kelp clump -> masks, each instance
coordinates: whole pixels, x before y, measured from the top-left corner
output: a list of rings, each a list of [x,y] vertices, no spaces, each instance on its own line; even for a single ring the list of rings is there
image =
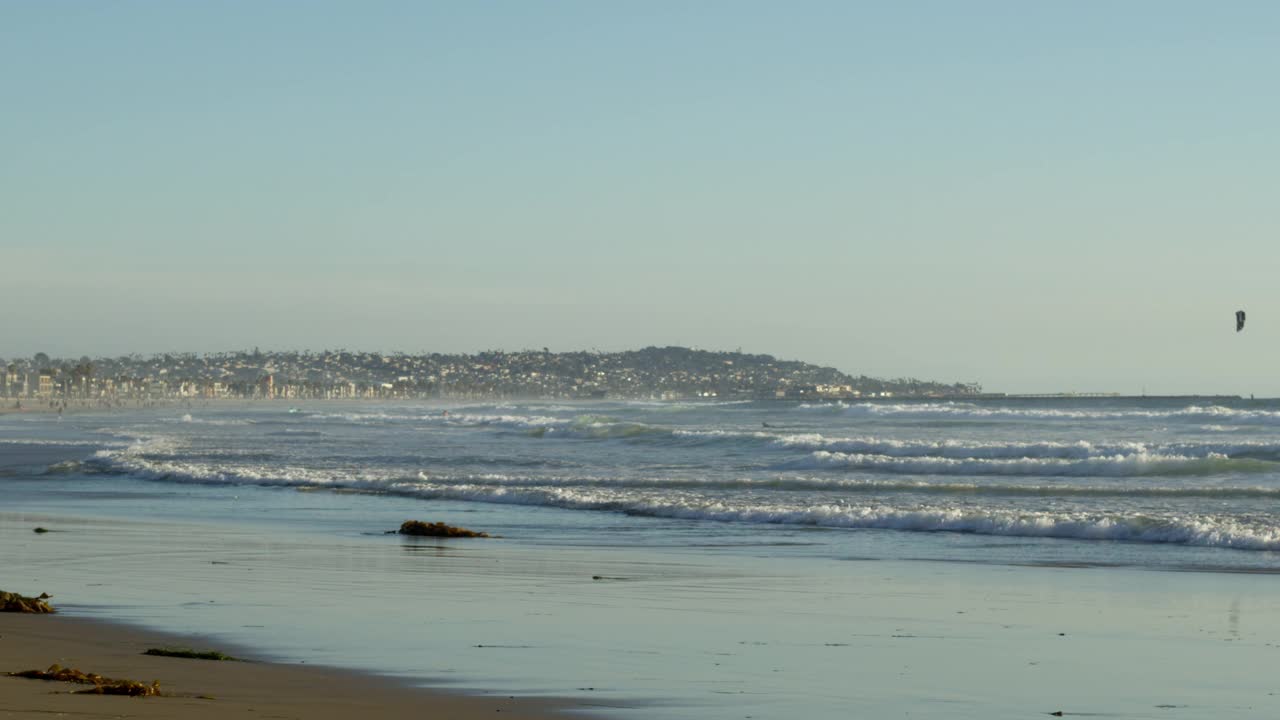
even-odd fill
[[[26,597],[15,593],[0,591],[0,612],[37,613],[51,613],[55,612],[54,608],[44,601],[51,596],[45,593],[35,597]]]
[[[188,648],[150,648],[143,653],[144,655],[206,660],[221,661],[238,661],[239,659],[221,652],[212,650],[199,651]]]
[[[10,673],[11,676],[50,681],[65,682],[94,686],[74,693],[77,694],[124,695],[127,696],[157,696],[161,694],[158,680],[149,685],[135,680],[106,678],[94,673],[88,673],[54,664],[46,670],[32,670]]]
[[[486,538],[490,536],[486,533],[474,531],[459,527],[451,526],[441,522],[426,523],[421,521],[410,520],[403,523],[398,532],[405,535],[437,537],[475,537]]]

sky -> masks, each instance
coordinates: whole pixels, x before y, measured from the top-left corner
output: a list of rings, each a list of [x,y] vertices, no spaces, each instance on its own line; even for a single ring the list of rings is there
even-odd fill
[[[587,2],[48,2],[0,0],[0,358],[265,349],[469,352],[487,349],[621,350],[661,344],[766,353],[868,375],[973,382],[1003,392],[1233,393],[1280,397],[1280,92],[1280,3],[1243,1],[903,2]],[[1245,332],[1234,332],[1236,309],[1250,313]]]

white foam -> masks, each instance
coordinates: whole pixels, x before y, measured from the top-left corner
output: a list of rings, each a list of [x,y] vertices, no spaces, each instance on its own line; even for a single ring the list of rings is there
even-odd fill
[[[1000,482],[968,482],[929,480],[852,478],[843,476],[788,475],[784,476],[716,478],[656,476],[621,477],[611,476],[549,476],[527,477],[492,473],[455,476],[419,473],[419,479],[433,482],[446,480],[471,484],[511,488],[561,487],[598,488],[620,491],[630,488],[644,490],[668,489],[700,493],[724,491],[794,492],[829,491],[843,494],[882,495],[909,493],[933,495],[980,496],[1096,497],[1243,498],[1280,498],[1280,487],[1217,485],[1159,485],[1147,483],[1114,483],[1102,485],[1016,483]]]
[[[483,485],[425,483],[412,491],[423,497],[550,506],[573,509],[613,511],[670,518],[924,532],[954,532],[1004,536],[1166,543],[1251,550],[1280,550],[1280,530],[1274,524],[1246,522],[1229,516],[1115,513],[1025,512],[969,506],[953,507],[928,506],[902,507],[878,504],[835,503],[806,506],[770,504],[742,505],[709,498],[650,494],[637,497],[595,488],[512,488]]]
[[[898,440],[869,437],[843,438],[829,438],[816,434],[801,434],[778,437],[774,442],[785,449],[880,455],[896,457],[937,457],[962,459],[993,458],[1057,458],[1078,459],[1145,452],[1149,448],[1141,443],[1113,443],[1098,445],[1085,441],[1065,442],[987,442],[952,440],[932,441]]]
[[[873,455],[891,458],[943,458],[959,460],[1008,459],[1030,460],[1041,459],[1058,459],[1079,460],[1099,458],[1110,459],[1131,457],[1135,460],[1165,456],[1193,459],[1247,458],[1280,460],[1280,443],[1266,441],[1149,443],[1123,442],[1096,443],[1082,440],[1025,442],[958,440],[900,440],[867,436],[834,438],[815,433],[787,434],[776,432],[709,430],[674,430],[673,435],[678,438],[706,442],[757,442],[777,450],[809,452],[821,451],[851,455]]]
[[[26,438],[0,438],[0,446],[7,445],[42,446],[83,447],[123,447],[124,443],[117,441],[87,440],[82,441]]]
[[[975,502],[975,498],[1003,493],[1063,495],[1098,494],[1134,495],[1277,496],[1274,488],[1096,487],[1061,487],[1027,485],[993,486],[965,483],[888,482],[814,478],[784,478],[705,481],[689,478],[630,478],[518,477],[498,473],[452,477],[423,473],[410,477],[396,471],[376,468],[351,470],[259,465],[226,465],[158,459],[154,455],[177,448],[166,438],[155,438],[123,450],[101,450],[95,458],[106,466],[148,479],[178,482],[348,488],[430,498],[550,506],[568,509],[621,512],[671,518],[931,532],[942,531],[992,535],[1165,543],[1257,550],[1280,550],[1280,528],[1266,517],[1247,518],[1203,513],[1095,511],[1030,511]],[[764,492],[715,493],[724,489],[762,490],[847,490],[858,486],[873,492],[921,491],[937,495],[952,493],[963,496],[953,503],[905,503],[879,499],[864,503],[855,498],[825,499]]]
[[[198,424],[216,426],[240,426],[253,424],[247,419],[217,419],[196,417],[189,413],[176,419],[172,418],[162,418],[160,422],[168,423],[179,422],[185,424]]]
[[[989,459],[937,457],[897,457],[875,454],[816,451],[804,458],[788,461],[778,467],[789,469],[812,469],[833,468],[892,473],[937,475],[1103,476],[1206,474],[1224,468],[1229,459],[1226,455],[1211,453],[1203,457],[1194,457],[1148,453],[1144,450],[1135,453],[1074,459],[1025,457]],[[1235,469],[1265,469],[1256,466],[1257,461],[1236,461]]]
[[[1254,410],[1240,410],[1219,406],[1189,406],[1174,410],[1095,410],[1036,408],[990,407],[958,402],[936,403],[855,403],[833,402],[797,405],[798,410],[840,411],[844,415],[856,417],[897,419],[927,419],[993,421],[1051,421],[1060,420],[1087,421],[1134,420],[1191,422],[1224,425],[1280,425],[1280,411]]]
[[[447,425],[460,426],[490,426],[523,430],[562,426],[566,424],[564,420],[551,416],[534,416],[503,414],[480,414],[452,413],[448,416],[436,415],[424,419]]]

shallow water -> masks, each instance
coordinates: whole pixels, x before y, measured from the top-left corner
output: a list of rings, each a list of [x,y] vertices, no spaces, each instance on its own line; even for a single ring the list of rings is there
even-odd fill
[[[1166,718],[1180,706],[1192,716],[1266,717],[1278,709],[1266,666],[1280,654],[1276,585],[1277,408],[1263,403],[1213,408],[1168,401],[1005,402],[968,404],[614,403],[483,406],[435,405],[200,406],[144,414],[0,417],[1,446],[0,571],[23,589],[50,591],[73,611],[207,633],[293,661],[333,663],[469,687],[557,695],[586,695],[607,706],[639,704],[638,715],[688,718],[889,716],[1018,717],[1057,710]],[[499,534],[498,539],[433,541],[381,534],[409,518],[446,521]],[[60,532],[33,535],[37,523]]]
[[[553,507],[576,512],[570,526],[600,512],[682,520],[714,520],[736,525],[784,525],[972,534],[989,538],[1123,540],[1149,547],[1181,545],[1181,553],[1124,551],[1127,562],[1276,567],[1280,528],[1280,404],[1237,400],[1231,407],[1165,400],[1013,401],[966,403],[612,403],[445,406],[336,404],[289,408],[277,404],[187,409],[146,418],[74,419],[75,431],[117,443],[88,460],[80,470],[96,477],[123,475],[174,484],[250,484],[361,490],[416,498]],[[1086,544],[1072,546],[1085,562],[1111,559],[1115,546]],[[1254,556],[1217,550],[1262,551]]]

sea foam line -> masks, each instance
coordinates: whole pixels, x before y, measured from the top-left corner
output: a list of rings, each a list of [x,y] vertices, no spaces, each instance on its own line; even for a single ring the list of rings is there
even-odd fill
[[[788,461],[775,466],[779,469],[824,469],[924,475],[960,475],[1085,476],[1096,477],[1206,475],[1229,472],[1246,472],[1263,473],[1276,471],[1275,463],[1252,459],[1233,459],[1221,454],[1213,453],[1200,457],[1148,453],[1144,451],[1123,455],[1091,457],[1080,459],[1042,458],[1013,458],[987,459],[932,457],[896,457],[873,454],[815,451],[806,457]]]
[[[1033,512],[977,505],[895,505],[880,501],[865,503],[851,498],[836,501],[785,503],[772,496],[720,497],[703,495],[698,488],[612,486],[571,481],[558,484],[543,478],[526,482],[500,475],[445,478],[421,474],[416,480],[393,472],[370,470],[356,472],[285,467],[264,468],[228,467],[146,460],[128,451],[100,451],[97,461],[145,478],[169,481],[221,484],[254,484],[355,489],[425,498],[538,505],[577,510],[607,511],[670,518],[932,532],[940,531],[998,535],[1185,544],[1257,550],[1280,550],[1280,529],[1270,520],[1209,515],[1147,514],[1119,512]],[[1274,489],[1220,488],[1219,493],[1251,493],[1275,495]],[[1196,494],[1171,488],[1151,488],[1149,493]],[[817,483],[826,490],[831,484]]]
[[[585,492],[560,488],[514,489],[466,485],[423,484],[411,493],[429,498],[553,506],[568,509],[607,511],[666,518],[771,524],[786,524],[855,529],[882,529],[915,532],[952,532],[1002,536],[1164,543],[1249,550],[1280,550],[1280,530],[1274,524],[1246,522],[1229,516],[1165,516],[1128,513],[1037,513],[975,507],[941,507],[923,506],[907,508],[884,505],[830,504],[798,507],[771,505],[740,506],[709,498],[674,498],[663,495],[628,497],[604,491]]]
[[[1280,411],[1256,410],[1239,410],[1221,406],[1189,406],[1174,410],[1091,410],[1036,408],[987,407],[967,403],[850,403],[835,401],[826,403],[806,403],[796,406],[796,410],[834,412],[853,417],[992,421],[1061,420],[1130,420],[1181,421],[1225,425],[1280,425]]]
[[[173,450],[173,446],[154,442],[132,446],[127,450],[99,451],[90,464],[103,471],[129,473],[145,479],[220,484],[308,485],[383,490],[405,482],[457,483],[506,488],[591,488],[652,490],[661,489],[696,491],[825,492],[843,494],[876,494],[905,493],[939,495],[1078,497],[1135,497],[1280,498],[1280,488],[1260,486],[1188,485],[1172,486],[1130,482],[1104,485],[968,482],[929,480],[890,480],[792,474],[719,478],[641,475],[637,476],[545,475],[522,476],[499,473],[440,473],[432,471],[407,471],[402,468],[320,468],[291,465],[256,465],[242,462],[250,457],[200,455],[200,459],[241,460],[238,464],[193,461],[185,452],[166,459],[164,449]],[[554,467],[557,463],[540,460],[523,463],[531,466]],[[1024,474],[1010,470],[1000,474]]]
[[[1208,458],[1219,456],[1280,461],[1280,444],[1271,442],[1201,443],[1188,442],[1157,444],[1130,442],[1095,443],[1086,441],[1039,441],[1035,442],[950,440],[931,441],[890,439],[871,437],[827,437],[818,433],[791,433],[775,430],[707,429],[674,427],[614,418],[606,415],[588,414],[567,418],[537,415],[451,413],[413,416],[360,415],[361,418],[400,419],[441,426],[519,431],[532,438],[572,440],[615,440],[646,443],[673,442],[688,446],[725,444],[758,446],[781,451],[823,451],[856,455],[961,459],[1110,459],[1120,456],[1132,456],[1136,461],[1146,457],[1169,456]]]

